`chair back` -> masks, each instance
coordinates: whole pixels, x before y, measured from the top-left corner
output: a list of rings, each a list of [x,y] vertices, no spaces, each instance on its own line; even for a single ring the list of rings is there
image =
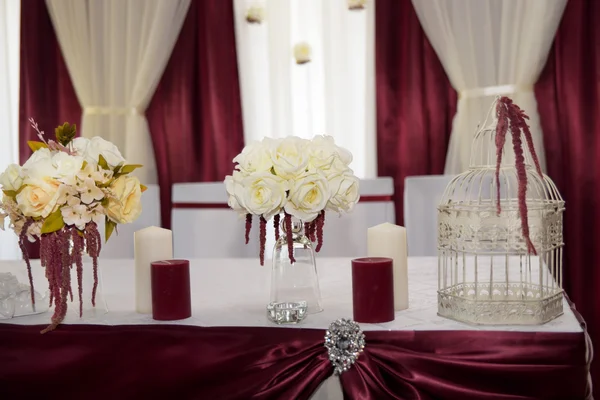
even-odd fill
[[[437,256],[437,208],[446,187],[455,175],[430,175],[428,176],[414,176],[405,178],[404,195],[404,223],[407,230],[408,250],[409,256]]]
[[[173,200],[172,221],[175,257],[190,258],[248,257],[259,259],[258,218],[254,218],[249,245],[244,245],[245,221],[238,214],[227,206],[227,194],[223,182],[177,184],[173,185]],[[341,257],[353,257],[366,256],[367,252],[366,234],[369,227],[382,223],[395,221],[394,205],[392,199],[394,191],[392,178],[379,178],[361,181],[360,186],[361,199],[352,212],[339,217],[334,213],[327,213],[324,234],[324,244],[318,256]],[[265,249],[265,259],[271,259],[274,243],[274,228],[271,219],[267,227],[267,239]]]
[[[183,183],[173,185],[173,195],[172,224],[175,256],[181,258],[213,258],[226,257],[230,258],[245,257],[258,257],[259,253],[258,242],[258,219],[254,218],[249,244],[245,246],[245,223],[243,218],[236,212],[229,208],[227,204],[228,196],[223,182],[204,182],[202,183]]]

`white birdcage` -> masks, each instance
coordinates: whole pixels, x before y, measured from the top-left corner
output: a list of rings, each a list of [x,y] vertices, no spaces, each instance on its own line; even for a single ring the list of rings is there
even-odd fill
[[[498,121],[497,114],[490,126],[483,125],[474,138],[469,169],[452,180],[447,187],[438,208],[438,315],[468,323],[496,325],[515,324],[543,324],[562,314],[562,250],[563,246],[562,225],[564,203],[554,183],[545,175],[541,175],[535,167],[534,158],[526,145],[526,135],[515,129],[521,139],[525,166],[527,219],[531,242],[537,255],[530,251],[523,231],[519,199],[519,184],[510,126],[503,148],[503,159],[496,177],[496,126]],[[493,110],[501,99],[495,99]],[[498,214],[498,197],[501,210]]]

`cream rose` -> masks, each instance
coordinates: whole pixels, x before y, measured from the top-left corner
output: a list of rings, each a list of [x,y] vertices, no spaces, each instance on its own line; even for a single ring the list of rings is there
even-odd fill
[[[240,185],[236,186],[236,197],[241,206],[245,208],[249,213],[262,216],[267,219],[279,212],[286,202],[286,192],[288,189],[288,183],[281,178],[268,172],[256,173],[243,179]]]
[[[253,142],[244,147],[241,153],[233,159],[233,162],[238,164],[237,168],[245,174],[248,174],[256,172],[270,171],[273,166],[273,162],[270,155],[268,141],[264,142]]]
[[[306,174],[295,179],[290,189],[290,196],[285,206],[285,211],[295,217],[305,222],[310,222],[316,218],[322,210],[324,210],[330,198],[330,193],[329,184],[326,178],[322,173],[315,172]]]
[[[21,173],[21,167],[16,164],[12,164],[7,167],[4,173],[0,174],[0,184],[3,190],[17,191],[21,187],[23,183],[23,179]]]
[[[309,161],[310,154],[307,150],[309,144],[309,140],[291,136],[279,141],[273,141],[268,143],[270,148],[274,171],[279,176],[285,179],[292,179],[306,172]]]
[[[31,179],[29,178],[24,181],[24,186],[20,193],[17,195],[16,199],[19,209],[23,215],[31,217],[46,217],[57,209],[59,205],[59,201],[63,193],[58,189],[62,184],[58,181],[47,177],[43,179]]]
[[[329,180],[330,187],[332,192],[332,196],[327,207],[330,210],[338,212],[350,212],[358,201],[360,196],[359,191],[359,181],[357,177],[353,175],[352,170],[348,170],[335,176]]]
[[[137,219],[141,213],[142,209],[141,202],[141,190],[140,183],[137,177],[124,175],[118,178],[111,184],[110,189],[113,195],[109,198],[108,203],[105,208],[108,217],[113,221],[117,223],[130,223]]]

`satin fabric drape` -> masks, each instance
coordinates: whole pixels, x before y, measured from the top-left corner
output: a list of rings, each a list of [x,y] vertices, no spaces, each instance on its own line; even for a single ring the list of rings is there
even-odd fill
[[[152,398],[203,399],[307,399],[332,372],[324,342],[324,330],[272,328],[207,328],[163,325],[133,326],[63,325],[51,334],[41,335],[38,331],[43,327],[0,324],[0,386],[5,397],[59,397],[63,399]],[[565,399],[576,400],[585,398],[587,370],[584,333],[535,333],[464,331],[366,331],[366,347],[355,365],[340,377],[346,399],[366,400],[383,399],[453,400],[488,399],[502,400]]]
[[[600,24],[600,2],[593,0],[570,0],[567,5],[545,68],[535,88],[547,157],[548,174],[553,179],[566,202],[564,221],[564,274],[565,288],[587,321],[592,340],[598,348],[600,341],[600,270],[597,265],[598,247],[600,240],[600,113]],[[600,397],[600,367],[595,363],[592,369],[596,397]]]
[[[23,164],[32,153],[26,141],[33,140],[38,140],[37,133],[30,125],[29,119],[33,118],[49,139],[54,139],[54,128],[65,122],[75,123],[80,127],[81,109],[74,91],[44,0],[21,0],[20,76],[19,123],[19,149],[20,163]],[[29,258],[39,258],[39,244],[28,244]]]
[[[235,44],[233,2],[218,0],[192,1],[185,21],[169,62],[146,113],[152,137],[161,194],[161,215],[163,227],[171,227],[171,191],[173,183],[188,182],[221,181],[233,170],[232,160],[242,149],[244,144],[240,95]]]
[[[395,181],[395,195],[396,217],[398,223],[403,224],[403,203],[404,181],[407,176],[438,174],[443,173],[453,119],[456,109],[456,92],[452,88],[440,62],[424,33],[411,2],[394,0],[376,0],[376,15],[375,34],[377,125],[378,176],[392,176]]]

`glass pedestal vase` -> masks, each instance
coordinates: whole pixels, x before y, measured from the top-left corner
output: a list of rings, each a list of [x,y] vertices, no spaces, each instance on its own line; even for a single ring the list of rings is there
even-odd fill
[[[71,311],[68,313],[74,312],[78,318],[81,310],[81,317],[80,324],[90,319],[101,317],[109,311],[105,296],[104,295],[102,273],[102,268],[103,260],[106,264],[107,260],[98,259],[98,267],[96,272],[97,280],[94,279],[93,259],[86,254],[83,254],[83,264],[81,284],[81,305],[79,298],[79,287],[77,279],[77,269],[74,264],[71,270],[71,284],[73,297],[73,301],[70,301],[70,296],[68,306]],[[94,302],[92,302],[92,296],[95,291]],[[94,292],[95,280],[96,286]]]
[[[288,228],[284,221],[282,225],[282,232],[274,247],[271,283],[271,292],[270,301],[267,307],[267,316],[270,321],[279,324],[292,324],[300,322],[309,314],[322,312],[320,291],[315,259],[315,254],[312,243],[303,231],[304,224],[296,219],[292,219],[291,227],[292,233],[292,252],[294,261],[290,260],[289,246],[286,233]]]

